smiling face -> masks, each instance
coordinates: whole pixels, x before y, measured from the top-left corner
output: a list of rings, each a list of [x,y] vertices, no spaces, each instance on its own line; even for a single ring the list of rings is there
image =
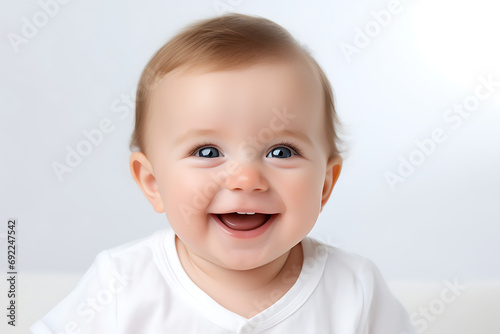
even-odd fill
[[[327,143],[324,128],[324,108],[320,83],[304,63],[293,62],[272,62],[229,71],[204,72],[196,71],[189,72],[175,71],[164,77],[151,98],[146,143],[148,156],[138,152],[132,154],[130,161],[133,176],[157,212],[165,212],[170,225],[188,252],[221,267],[238,270],[253,269],[271,262],[287,252],[307,235],[314,225],[323,206],[326,202],[340,171],[341,158],[327,161]]]

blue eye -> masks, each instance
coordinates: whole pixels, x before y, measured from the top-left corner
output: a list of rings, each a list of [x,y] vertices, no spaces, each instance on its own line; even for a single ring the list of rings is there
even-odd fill
[[[293,156],[294,154],[291,149],[284,147],[280,146],[282,147],[277,147],[273,148],[267,156],[267,157],[278,158],[289,158]]]
[[[208,142],[205,142],[200,144],[194,145],[189,151],[188,156],[195,156],[201,158],[214,158],[223,157],[222,153],[214,146],[217,146]],[[301,150],[296,146],[289,142],[283,142],[278,144],[283,146],[276,146],[268,153],[266,157],[273,158],[290,158],[294,156],[301,156],[302,154]]]
[[[195,155],[198,157],[207,158],[215,158],[220,156],[220,154],[219,152],[216,148],[212,147],[204,147],[197,151]]]

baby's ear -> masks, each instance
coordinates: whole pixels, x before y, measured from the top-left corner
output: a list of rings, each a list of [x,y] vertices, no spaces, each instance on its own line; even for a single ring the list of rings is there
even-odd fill
[[[327,202],[336,183],[340,174],[342,166],[342,160],[340,156],[338,157],[330,158],[327,163],[327,166],[325,176],[324,184],[322,194],[321,208],[320,213]]]
[[[156,179],[153,173],[153,170],[151,164],[146,156],[141,152],[133,152],[131,155],[129,160],[131,173],[135,181],[138,185],[142,191],[145,196],[152,205],[155,211],[159,213],[164,213],[164,208],[160,193],[158,187]]]

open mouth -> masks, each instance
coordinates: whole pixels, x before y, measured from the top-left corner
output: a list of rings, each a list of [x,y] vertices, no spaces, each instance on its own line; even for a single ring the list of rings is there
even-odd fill
[[[238,231],[250,231],[258,228],[265,224],[271,217],[271,214],[253,213],[242,213],[232,212],[234,213],[218,214],[216,215],[222,223],[230,229]]]

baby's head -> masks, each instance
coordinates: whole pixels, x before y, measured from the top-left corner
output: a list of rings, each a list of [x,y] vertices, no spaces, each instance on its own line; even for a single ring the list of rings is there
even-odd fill
[[[313,227],[334,186],[340,172],[342,163],[338,147],[337,122],[330,85],[321,68],[284,28],[266,19],[234,14],[198,22],[184,30],[160,49],[146,66],[139,83],[136,102],[136,122],[131,144],[130,166],[133,177],[157,213],[165,212],[170,225],[187,250],[197,256],[220,266],[240,270],[256,268],[275,260],[300,242]]]

